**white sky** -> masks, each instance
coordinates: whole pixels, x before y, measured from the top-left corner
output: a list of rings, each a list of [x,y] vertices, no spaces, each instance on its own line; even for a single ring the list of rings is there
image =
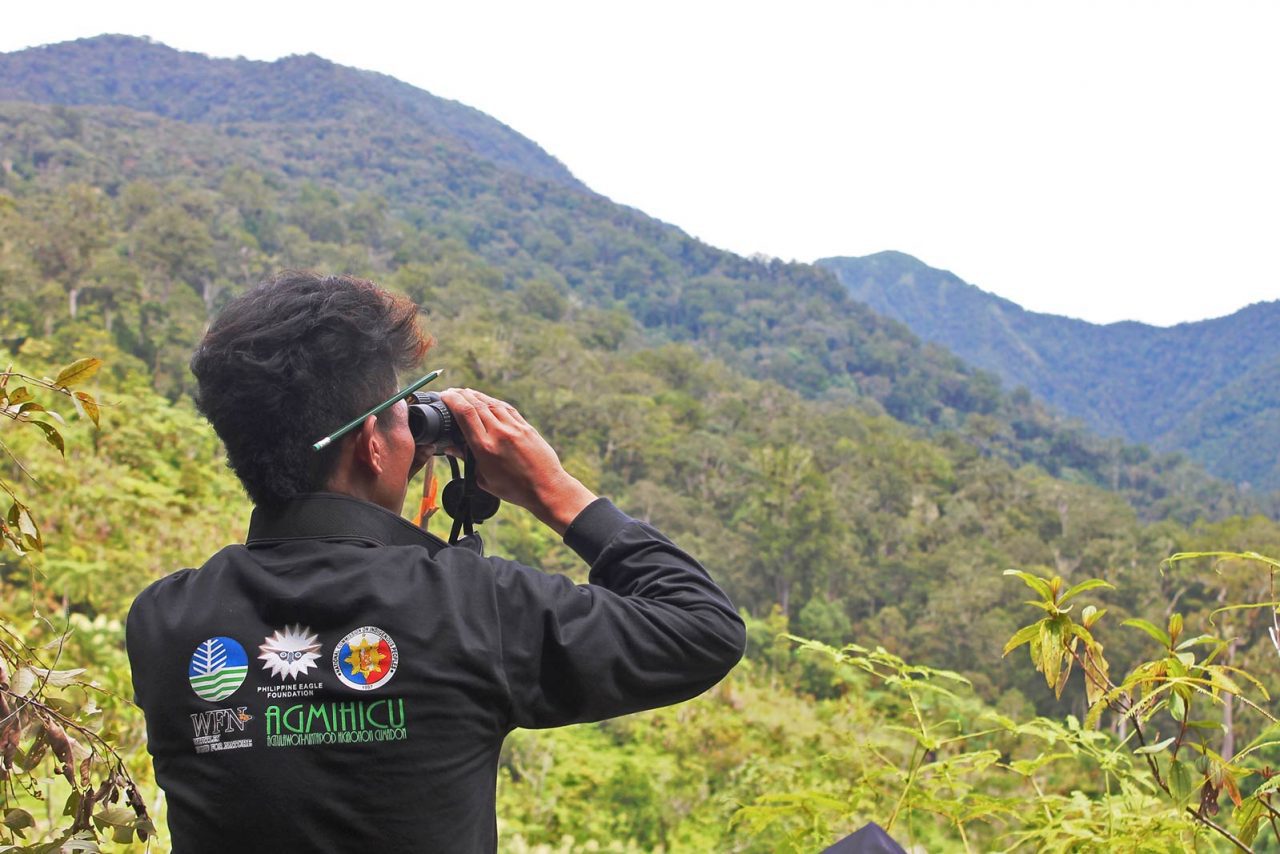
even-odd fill
[[[0,12],[0,51],[110,32],[146,35],[180,49],[265,60],[309,51],[346,65],[378,70],[483,110],[539,143],[592,188],[728,250],[802,260],[898,249],[1030,308],[1105,322],[1131,318],[1161,325],[1227,314],[1253,302],[1280,297],[1276,259],[1280,230],[1280,2],[1083,0],[988,2],[893,0],[878,2],[575,2],[241,2],[11,2]]]

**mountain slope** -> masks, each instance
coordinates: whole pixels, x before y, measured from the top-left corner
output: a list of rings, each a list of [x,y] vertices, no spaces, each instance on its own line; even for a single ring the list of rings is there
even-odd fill
[[[379,134],[421,133],[458,140],[476,154],[525,175],[577,188],[583,187],[564,166],[531,141],[476,109],[432,95],[386,75],[343,67],[313,55],[291,56],[271,63],[237,59],[215,59],[130,36],[101,36],[0,55],[0,99],[69,105],[113,104],[183,121],[217,124],[265,121],[303,122],[338,119],[365,133],[376,127]]]
[[[861,258],[827,258],[816,263],[834,272],[855,298],[911,327],[922,338],[943,345],[975,365],[998,374],[1008,385],[1022,385],[1063,412],[1078,418],[1097,431],[1169,450],[1184,450],[1219,476],[1271,490],[1280,487],[1280,465],[1274,452],[1280,418],[1280,403],[1273,383],[1280,371],[1280,302],[1258,303],[1226,317],[1162,328],[1131,322],[1102,325],[1029,311],[901,253],[887,252]]]
[[[1056,417],[1028,397],[1004,394],[995,379],[852,298],[830,272],[813,266],[749,260],[704,245],[670,226],[564,181],[542,179],[451,134],[449,128],[405,121],[383,97],[360,98],[366,74],[308,57],[309,74],[283,74],[287,64],[212,60],[136,39],[106,37],[12,54],[0,64],[0,91],[69,102],[120,101],[134,106],[42,107],[0,103],[0,188],[18,196],[48,194],[32,213],[56,226],[60,209],[85,201],[79,183],[115,196],[172,194],[185,210],[129,227],[155,226],[154,245],[164,246],[183,217],[213,224],[214,251],[194,262],[160,251],[169,279],[154,288],[167,296],[173,283],[186,283],[203,303],[181,325],[197,330],[224,301],[277,263],[379,274],[444,254],[483,261],[485,278],[497,271],[509,290],[535,281],[547,299],[626,313],[642,326],[651,341],[689,341],[756,377],[773,379],[810,396],[855,402],[867,411],[884,412],[938,437],[966,441],[1012,464],[1037,464],[1053,475],[1115,488],[1147,517],[1219,515],[1258,507],[1179,459],[1160,459],[1098,438]],[[133,330],[155,371],[176,394],[186,381],[182,335]],[[69,304],[118,301],[117,282],[67,284]],[[228,104],[201,80],[234,72],[253,109]],[[317,104],[313,78],[329,81],[325,89],[353,93],[331,109]],[[420,299],[448,300],[438,287],[405,274]],[[39,299],[26,301],[33,316],[46,324],[53,308]],[[181,68],[199,94],[188,96],[172,80]],[[232,201],[238,210],[219,215],[217,198]],[[359,213],[348,220],[333,213],[343,204]]]

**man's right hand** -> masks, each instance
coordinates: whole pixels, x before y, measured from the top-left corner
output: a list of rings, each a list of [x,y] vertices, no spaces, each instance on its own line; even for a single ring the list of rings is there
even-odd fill
[[[564,469],[555,451],[512,405],[472,389],[449,388],[439,394],[455,418],[475,459],[478,486],[499,498],[526,509],[562,536],[569,524],[596,496]]]

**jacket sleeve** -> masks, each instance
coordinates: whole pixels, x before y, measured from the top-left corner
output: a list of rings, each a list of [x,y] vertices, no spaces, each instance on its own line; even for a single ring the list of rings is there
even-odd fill
[[[513,726],[536,728],[596,720],[674,703],[693,697],[718,682],[739,661],[745,645],[745,628],[730,602],[698,562],[651,527],[624,514],[606,499],[598,499],[581,512],[566,532],[564,541],[592,566],[588,585],[576,585],[568,579],[505,561],[496,561],[497,608],[500,622],[502,665],[510,698]]]

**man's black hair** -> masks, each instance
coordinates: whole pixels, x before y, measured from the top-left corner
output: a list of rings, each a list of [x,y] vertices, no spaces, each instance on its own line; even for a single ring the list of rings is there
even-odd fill
[[[192,357],[191,368],[198,381],[197,405],[226,446],[228,461],[256,506],[274,507],[300,494],[323,490],[334,467],[341,441],[318,453],[310,445],[388,397],[396,390],[397,373],[418,365],[431,344],[417,324],[418,307],[368,281],[346,276],[322,276],[311,272],[285,271],[232,301],[214,321]]]

